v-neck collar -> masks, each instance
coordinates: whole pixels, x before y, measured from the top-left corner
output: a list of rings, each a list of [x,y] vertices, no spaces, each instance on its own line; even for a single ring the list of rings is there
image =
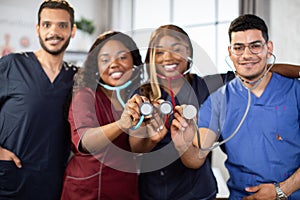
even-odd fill
[[[258,97],[256,95],[251,92],[252,105],[253,104],[264,104],[264,102],[267,102],[270,97],[270,92],[268,91],[271,91],[274,84],[274,73],[272,73],[272,75],[264,90],[262,94]],[[241,81],[236,78],[237,83],[238,82],[240,88],[242,88],[242,92],[243,90],[245,95],[247,94],[247,90]]]
[[[57,75],[53,81],[52,83],[50,80],[50,79],[43,68],[39,60],[38,60],[36,55],[32,52],[32,55],[37,63],[38,63],[38,67],[41,72],[42,73],[44,78],[48,81],[49,84],[53,85],[60,80],[65,67],[64,68],[65,63],[63,61],[62,66],[59,73]]]

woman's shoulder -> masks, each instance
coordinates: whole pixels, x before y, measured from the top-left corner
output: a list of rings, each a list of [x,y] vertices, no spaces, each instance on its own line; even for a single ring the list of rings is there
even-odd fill
[[[93,96],[94,98],[96,91],[93,91],[91,88],[87,87],[81,87],[77,88],[77,89],[73,91],[73,97],[79,97],[79,96],[81,97],[86,96],[84,97],[89,96]]]

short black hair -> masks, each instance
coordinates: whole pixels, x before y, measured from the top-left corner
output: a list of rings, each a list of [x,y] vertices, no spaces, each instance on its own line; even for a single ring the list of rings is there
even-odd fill
[[[73,7],[65,0],[45,0],[40,6],[38,13],[38,24],[40,24],[40,15],[42,11],[44,8],[57,9],[61,9],[65,10],[69,13],[70,17],[71,26],[72,28],[75,22],[74,11]]]
[[[229,36],[229,39],[230,43],[232,39],[231,37],[231,33],[233,32],[244,31],[252,29],[256,29],[261,31],[262,33],[262,35],[266,42],[269,40],[268,31],[267,25],[265,24],[264,20],[257,16],[252,14],[246,14],[238,17],[231,22],[228,32]]]

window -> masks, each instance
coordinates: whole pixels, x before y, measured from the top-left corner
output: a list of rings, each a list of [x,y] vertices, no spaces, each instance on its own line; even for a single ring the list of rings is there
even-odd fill
[[[203,0],[133,0],[133,19],[132,30],[134,30],[135,37],[140,37],[140,45],[142,52],[146,50],[151,32],[155,29],[162,25],[171,23],[182,27],[189,35],[193,43],[194,51],[194,64],[196,72],[202,75],[224,72],[232,69],[226,64],[225,59],[228,54],[227,49],[229,42],[227,31],[231,21],[239,15],[239,0],[210,0],[212,1]],[[144,41],[146,37],[148,41]]]

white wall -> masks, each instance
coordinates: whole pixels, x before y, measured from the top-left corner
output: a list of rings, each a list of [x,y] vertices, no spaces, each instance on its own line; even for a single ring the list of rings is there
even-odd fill
[[[16,0],[1,0],[0,3],[0,48],[5,44],[4,37],[6,33],[10,34],[10,39],[9,43],[13,48],[13,49],[18,51],[29,50],[35,50],[39,48],[38,40],[35,31],[35,25],[37,22],[37,15],[38,9],[43,0],[28,0],[24,1]],[[107,21],[107,14],[104,9],[107,5],[104,3],[110,0],[68,0],[75,9],[75,20],[79,20],[82,16],[88,19],[91,19],[95,21],[96,29],[95,33],[87,38],[78,32],[73,41],[72,39],[68,50],[87,50],[91,45],[91,44],[98,34],[107,28],[107,23],[102,23]],[[20,38],[25,37],[29,38],[30,46],[24,48],[20,43]],[[102,8],[105,11],[101,11]]]
[[[31,4],[29,1],[28,4],[20,5],[20,1],[14,0],[2,0],[0,3],[0,27],[1,25],[0,34],[0,46],[2,47],[4,44],[4,35],[9,33],[10,37],[9,44],[14,50],[20,50],[27,49],[20,44],[21,38],[25,37],[29,39],[29,48],[34,48],[37,46],[38,42],[35,32],[35,25],[37,17],[35,17],[37,12],[37,8],[36,3]]]
[[[269,24],[270,38],[274,43],[275,48],[274,53],[277,58],[277,62],[286,62],[300,64],[300,57],[298,51],[300,44],[300,38],[298,33],[300,32],[300,0],[270,0],[271,11],[270,9]],[[30,38],[30,45],[29,49],[35,49],[39,47],[34,27],[37,20],[37,11],[42,0],[28,0],[24,1],[16,0],[0,0],[0,47],[4,46],[4,33],[10,33],[11,35],[10,44],[18,50],[22,50],[25,49],[20,44],[21,37],[25,36]],[[87,42],[86,46],[90,46],[90,44],[96,37],[100,33],[111,28],[127,31],[130,31],[132,19],[129,16],[131,9],[131,0],[69,0],[75,9],[75,17],[77,21],[82,16],[95,21],[96,29],[95,33],[90,38]],[[71,41],[70,48],[72,50],[77,48],[78,43],[84,43],[82,36],[78,33],[75,40]],[[259,10],[263,16],[264,12],[264,1],[258,1],[260,9]],[[115,13],[109,13],[110,6],[112,6]]]
[[[270,38],[274,43],[274,53],[277,57],[277,62],[286,62],[291,63],[300,64],[300,58],[299,54],[300,48],[300,35],[299,37],[300,29],[300,0],[272,0],[271,2],[270,31]]]

